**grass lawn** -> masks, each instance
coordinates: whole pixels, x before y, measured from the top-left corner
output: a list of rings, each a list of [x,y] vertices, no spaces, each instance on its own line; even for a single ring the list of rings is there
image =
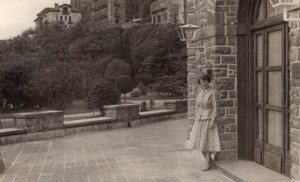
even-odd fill
[[[149,109],[149,103],[151,99],[153,99],[155,104],[153,110],[164,109],[164,101],[168,100],[179,99],[178,97],[162,96],[163,95],[153,96],[151,95],[143,96],[136,98],[131,98],[129,94],[126,97],[126,103],[139,104],[141,104],[144,100],[147,104],[147,108]],[[91,112],[98,111],[98,109],[97,108],[93,109],[87,109],[83,100],[76,100],[72,102],[72,104],[66,109],[65,110],[65,114],[74,114]],[[122,94],[121,98],[121,102],[124,103],[124,98]]]

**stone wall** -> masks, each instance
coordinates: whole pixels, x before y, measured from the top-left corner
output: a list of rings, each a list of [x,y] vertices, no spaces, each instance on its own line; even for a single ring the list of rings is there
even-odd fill
[[[291,144],[290,148],[291,152],[291,163],[292,161],[291,172],[292,182],[300,182],[300,27],[299,22],[289,22],[290,31],[289,35],[290,43],[290,70],[290,136]]]
[[[188,48],[188,67],[188,108],[189,126],[188,131],[190,132],[194,122],[195,106],[195,98],[198,87],[197,81],[197,77],[210,71],[214,79],[212,86],[215,87],[219,94],[219,114],[217,122],[220,136],[222,151],[217,154],[217,159],[237,159],[237,85],[236,81],[237,73],[236,38],[236,27],[238,0],[208,0],[204,1],[195,1],[195,6],[192,6],[192,3],[188,3],[190,9],[188,12],[187,23],[191,24],[195,24],[201,27],[197,32],[196,38],[194,42],[188,43],[194,47],[198,48]]]
[[[63,119],[64,112],[62,111],[41,111],[41,112],[21,113],[15,114],[11,116],[15,119],[15,126],[17,127],[26,128],[26,130],[30,133],[36,132],[40,132],[52,130],[63,129],[64,127],[64,123],[63,125],[64,117]]]

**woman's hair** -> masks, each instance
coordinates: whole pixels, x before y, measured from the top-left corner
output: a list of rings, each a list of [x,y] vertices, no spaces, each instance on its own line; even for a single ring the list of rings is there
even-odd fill
[[[207,80],[210,84],[211,80],[211,77],[205,74],[201,75],[198,79],[198,83],[201,84],[200,80],[206,81],[204,80]]]

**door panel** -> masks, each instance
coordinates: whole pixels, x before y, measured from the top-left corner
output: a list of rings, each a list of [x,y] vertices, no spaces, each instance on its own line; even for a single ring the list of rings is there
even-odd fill
[[[255,64],[254,65],[254,78],[255,101],[254,105],[255,109],[255,119],[254,128],[255,132],[254,153],[254,161],[280,173],[284,173],[285,169],[287,168],[285,163],[286,159],[286,139],[288,135],[286,128],[287,117],[287,110],[285,106],[286,100],[286,96],[287,84],[285,84],[287,68],[285,61],[286,52],[284,35],[285,33],[284,24],[270,27],[253,32],[254,60]]]

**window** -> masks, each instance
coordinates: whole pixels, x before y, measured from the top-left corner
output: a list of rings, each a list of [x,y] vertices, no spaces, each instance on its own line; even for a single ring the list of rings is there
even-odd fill
[[[157,22],[160,23],[161,21],[161,15],[158,15],[157,18]]]
[[[73,23],[72,22],[72,18],[73,17],[69,16],[69,24]]]
[[[167,13],[166,11],[163,15],[163,21],[166,22],[167,22]]]
[[[119,19],[117,17],[115,20],[115,24],[118,24],[119,23]]]
[[[120,9],[116,7],[115,9],[115,13],[118,13],[119,10]]]
[[[65,16],[65,20],[66,22],[68,17],[66,16]]]
[[[60,16],[60,20],[63,21],[63,16]]]

